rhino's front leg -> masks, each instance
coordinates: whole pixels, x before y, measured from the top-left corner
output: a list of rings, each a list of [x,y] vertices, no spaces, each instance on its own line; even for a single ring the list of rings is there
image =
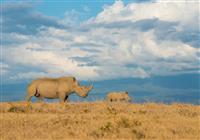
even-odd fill
[[[30,102],[32,97],[32,95],[28,94],[27,93],[25,100],[28,102]]]
[[[38,102],[43,102],[44,100],[45,99],[41,96],[40,96],[38,97],[37,98]]]

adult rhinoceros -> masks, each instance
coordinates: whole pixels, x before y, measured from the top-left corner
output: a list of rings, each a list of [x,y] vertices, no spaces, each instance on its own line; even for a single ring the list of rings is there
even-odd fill
[[[83,97],[87,97],[88,94],[93,87],[93,85],[87,86],[80,86],[78,82],[75,78],[76,77],[61,77],[59,78],[42,78],[34,80],[30,83],[27,89],[27,93],[26,100],[29,101],[31,100],[31,97],[36,96],[39,100],[43,100],[45,98],[52,99],[59,98],[60,100],[60,102],[65,102],[70,94],[74,93],[74,92],[79,96]]]

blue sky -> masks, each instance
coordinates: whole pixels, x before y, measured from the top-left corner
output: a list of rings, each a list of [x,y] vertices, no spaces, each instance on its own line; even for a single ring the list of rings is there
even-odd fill
[[[189,80],[190,85],[186,90],[185,95],[195,91],[196,96],[198,93],[199,87],[192,88],[194,83],[190,77],[199,76],[199,16],[198,1],[165,1],[167,0],[151,1],[144,0],[142,1],[131,0],[125,1],[80,1],[50,1],[3,1],[1,4],[2,14],[2,20],[1,24],[2,30],[2,37],[1,41],[2,45],[1,64],[1,75],[4,85],[16,83],[28,83],[33,79],[39,77],[56,77],[66,75],[73,75],[82,81],[86,81],[90,80],[99,82],[104,81],[126,79],[130,81],[129,85],[123,85],[122,90],[126,89],[130,89],[130,86],[137,88],[133,86],[136,81],[130,79],[142,79],[144,85],[158,86],[166,90],[165,86],[154,82],[149,84],[149,79],[155,79],[159,77],[161,84],[167,76],[172,81],[183,82],[177,89],[185,89],[185,85],[181,78]],[[195,85],[198,85],[199,80],[195,80]],[[176,92],[176,88],[172,88]]]

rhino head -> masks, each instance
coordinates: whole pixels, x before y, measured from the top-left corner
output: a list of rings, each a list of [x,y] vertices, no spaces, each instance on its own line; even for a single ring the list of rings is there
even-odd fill
[[[77,94],[78,95],[81,97],[87,97],[89,92],[92,90],[93,86],[93,84],[90,84],[90,86],[80,86],[76,87],[75,91]]]

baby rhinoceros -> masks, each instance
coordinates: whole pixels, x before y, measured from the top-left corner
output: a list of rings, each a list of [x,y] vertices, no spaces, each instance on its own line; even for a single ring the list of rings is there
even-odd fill
[[[124,92],[109,92],[107,95],[106,100],[110,102],[131,102],[132,100],[130,96],[129,96],[127,91],[122,91]]]

